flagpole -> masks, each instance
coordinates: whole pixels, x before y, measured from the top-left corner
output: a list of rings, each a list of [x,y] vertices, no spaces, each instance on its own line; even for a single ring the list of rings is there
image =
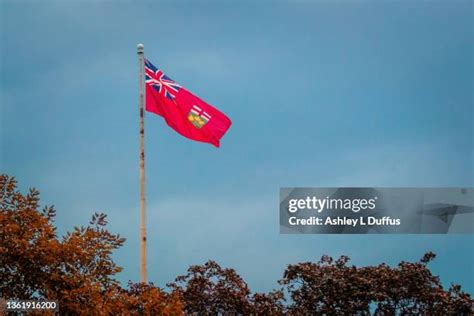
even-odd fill
[[[139,132],[140,136],[140,151],[139,155],[140,159],[139,165],[140,169],[140,282],[148,283],[147,270],[147,240],[146,227],[145,204],[145,162],[144,139],[144,107],[145,97],[144,92],[145,88],[144,77],[144,44],[137,44],[137,50],[139,69],[139,104],[140,126]]]

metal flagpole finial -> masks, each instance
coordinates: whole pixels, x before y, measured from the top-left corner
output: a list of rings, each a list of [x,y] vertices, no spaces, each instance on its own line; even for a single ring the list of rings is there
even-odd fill
[[[138,54],[142,54],[144,50],[144,45],[140,43],[140,44],[137,45],[137,52]]]

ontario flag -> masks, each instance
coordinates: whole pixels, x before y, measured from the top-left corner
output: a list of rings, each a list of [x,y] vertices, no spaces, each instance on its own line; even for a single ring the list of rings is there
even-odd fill
[[[166,75],[149,61],[145,59],[146,110],[159,115],[163,117],[168,125],[180,134],[192,140],[209,143],[219,148],[221,139],[231,125],[231,121],[226,115],[202,100],[178,84]]]

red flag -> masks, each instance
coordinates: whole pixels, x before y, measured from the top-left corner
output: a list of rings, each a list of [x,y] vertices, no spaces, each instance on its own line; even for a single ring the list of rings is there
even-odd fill
[[[146,110],[159,115],[164,118],[167,124],[177,132],[186,137],[196,141],[210,143],[217,147],[220,145],[220,140],[229,128],[231,124],[230,119],[224,114],[209,104],[203,101],[182,87],[167,76],[147,60],[145,60],[146,94]]]

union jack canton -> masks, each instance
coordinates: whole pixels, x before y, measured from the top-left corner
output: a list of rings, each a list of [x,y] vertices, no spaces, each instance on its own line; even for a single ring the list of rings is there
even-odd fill
[[[181,88],[181,86],[175,82],[170,78],[163,73],[163,71],[157,68],[147,60],[145,58],[145,82],[167,98],[173,101],[175,99],[175,95]]]

